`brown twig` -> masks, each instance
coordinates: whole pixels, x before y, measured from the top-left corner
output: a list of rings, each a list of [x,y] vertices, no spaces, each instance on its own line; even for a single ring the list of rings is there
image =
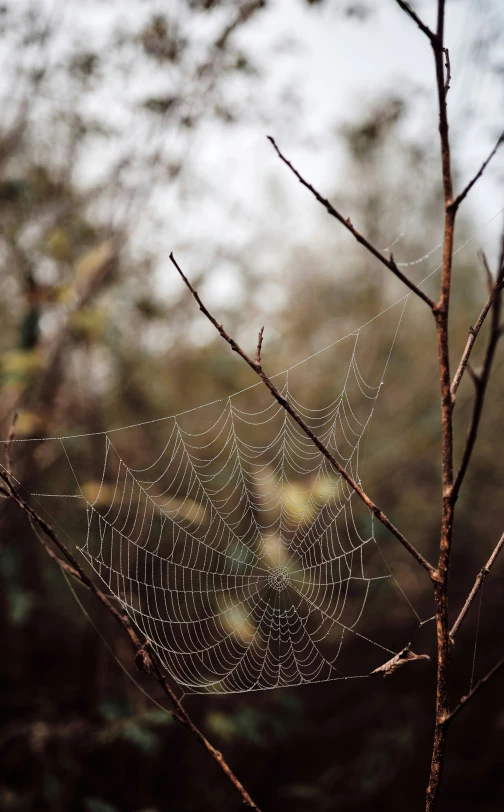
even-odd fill
[[[487,158],[482,164],[479,170],[476,174],[459,195],[455,199],[451,204],[451,207],[456,210],[460,205],[476,182],[483,174],[486,168],[501,146],[504,142],[504,131],[499,137],[494,147]]]
[[[264,326],[262,326],[259,332],[258,337],[258,342],[257,346],[255,363],[258,370],[261,370],[261,353],[263,338],[264,330]]]
[[[445,60],[446,76],[444,88],[445,93],[445,97],[446,97],[450,88],[451,76],[451,68],[449,52],[449,48],[444,48]]]
[[[501,282],[493,286],[490,293],[474,326],[469,328],[469,334],[465,348],[458,367],[453,379],[451,386],[451,391],[453,404],[455,404],[457,391],[468,364],[471,353],[477,337],[496,296],[500,293],[504,285],[503,280]]]
[[[12,472],[11,447],[15,437],[15,428],[19,413],[15,412],[12,419],[7,438],[4,444],[4,451],[6,463],[6,466],[5,466],[8,477],[11,478]]]
[[[494,283],[488,260],[484,251],[479,251],[478,255],[482,263],[486,278],[489,292],[493,289]]]
[[[403,0],[395,0],[400,7],[417,25],[428,38],[432,42],[436,39],[436,35],[428,26],[424,24],[418,16],[413,10],[408,3]]]
[[[434,312],[435,308],[434,301],[401,272],[394,260],[392,256],[388,258],[377,249],[362,235],[357,231],[351,222],[350,218],[346,218],[338,212],[328,199],[324,198],[309,182],[305,180],[289,160],[283,155],[272,136],[266,136],[274,148],[278,156],[283,162],[293,173],[301,184],[311,192],[318,202],[322,204],[329,214],[339,221],[354,237],[363,246],[409,288],[413,292],[427,304]]]
[[[147,643],[142,643],[126,615],[116,609],[105,594],[97,587],[67,547],[50,526],[23,498],[14,486],[6,471],[0,470],[0,477],[5,484],[10,497],[28,517],[31,524],[37,526],[59,550],[67,562],[60,559],[44,540],[42,543],[49,554],[64,570],[77,579],[91,591],[128,635],[136,654],[142,652],[142,659],[146,666],[143,670],[147,671],[151,668],[164,692],[175,708],[171,713],[174,718],[186,726],[216,762],[241,796],[244,804],[257,812],[260,810],[231,769],[220,752],[215,749],[193,722],[174,692],[163,673],[161,664],[156,654]]]
[[[437,336],[441,405],[442,506],[438,566],[438,580],[434,582],[434,595],[436,611],[437,663],[435,723],[429,780],[426,793],[426,812],[437,812],[445,758],[447,728],[445,722],[448,713],[448,694],[451,648],[449,633],[448,600],[448,586],[453,534],[455,502],[453,495],[453,402],[451,392],[449,337],[449,314],[452,274],[452,261],[456,208],[452,208],[453,193],[447,103],[447,83],[444,60],[445,52],[444,37],[445,15],[445,0],[438,0],[436,37],[430,38],[434,57],[439,114],[439,132],[441,156],[442,183],[445,211],[440,299],[434,311]]]
[[[259,364],[251,358],[247,354],[216,320],[203,303],[198,293],[193,287],[181,269],[171,252],[170,259],[197,303],[201,311],[214,326],[222,337],[231,347],[259,376],[272,395],[277,401],[291,416],[348,484],[368,507],[382,524],[389,530],[432,577],[436,577],[435,569],[421,554],[400,532],[386,516],[383,512],[367,495],[341,465],[338,461],[305,423],[290,403],[281,394]]]
[[[502,657],[486,675],[478,681],[474,687],[469,693],[469,694],[463,697],[459,703],[446,718],[446,724],[450,723],[453,719],[465,706],[483,686],[489,682],[500,670],[504,668],[504,657]]]
[[[450,632],[450,636],[453,641],[461,626],[474,600],[481,588],[485,579],[490,572],[500,552],[504,546],[504,533],[503,533],[487,562],[477,575],[475,582],[465,602],[463,607],[454,624]]]
[[[494,288],[495,292],[490,307],[492,312],[490,330],[482,368],[478,374],[471,369],[471,376],[475,386],[476,392],[471,419],[461,460],[460,466],[457,473],[453,489],[453,499],[457,499],[468,468],[477,437],[483,409],[487,388],[498,343],[502,335],[500,320],[502,307],[502,292],[504,285],[504,239],[502,248],[496,282]]]

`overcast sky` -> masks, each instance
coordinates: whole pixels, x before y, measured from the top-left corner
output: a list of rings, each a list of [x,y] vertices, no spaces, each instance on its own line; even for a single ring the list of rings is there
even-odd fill
[[[425,181],[431,183],[431,169],[439,167],[436,99],[432,53],[428,41],[392,0],[366,0],[371,12],[363,22],[345,14],[351,0],[328,0],[311,6],[303,0],[268,0],[266,7],[234,35],[234,42],[250,54],[261,75],[252,92],[262,101],[256,117],[252,104],[244,121],[232,127],[209,121],[190,136],[191,171],[185,183],[186,197],[175,198],[166,187],[153,188],[150,200],[136,213],[137,241],[165,259],[171,250],[191,243],[201,267],[210,243],[239,252],[248,245],[252,234],[279,234],[279,240],[309,240],[320,226],[315,214],[316,205],[275,156],[265,136],[271,133],[300,170],[325,194],[338,194],[338,201],[345,201],[345,153],[336,135],[345,123],[362,119],[366,110],[382,98],[395,94],[407,98],[410,109],[403,131],[405,136],[416,138],[427,150]],[[504,127],[502,78],[492,69],[504,63],[504,45],[491,39],[503,17],[500,0],[451,0],[448,4],[446,39],[451,54],[452,76],[449,104],[454,161],[465,181],[474,174]],[[16,7],[44,8],[60,21],[59,49],[62,53],[75,37],[99,51],[109,29],[119,24],[139,30],[138,4],[123,0],[73,2],[65,0],[16,0]],[[119,75],[86,104],[100,116],[122,126],[125,141],[139,139],[124,115],[121,101],[166,89],[165,79],[151,70],[134,72],[126,82]],[[477,185],[466,205],[477,229],[497,214],[503,205],[504,149]],[[146,21],[156,11],[181,20],[196,43],[212,38],[221,25],[225,15],[201,15],[196,26],[184,0],[141,3]],[[395,242],[394,253],[399,262],[407,251],[408,227],[422,228],[415,211],[398,200],[389,202],[395,215],[393,232],[381,236],[382,247]],[[220,266],[216,277],[209,267],[210,293],[220,300],[232,301],[238,284],[234,267]],[[87,152],[82,171],[88,179],[100,173],[107,158],[103,146]],[[494,251],[502,219],[498,217],[475,240],[472,249],[484,244]],[[414,4],[427,22],[434,25],[435,0],[425,0]],[[178,281],[162,261],[160,277],[166,290],[178,289]],[[166,149],[175,148],[179,133],[166,133]],[[438,241],[430,232],[421,254],[427,254]],[[426,274],[435,266],[438,254],[424,263]],[[297,100],[287,116],[285,100],[290,95]],[[282,205],[275,206],[271,194],[272,184]],[[242,85],[236,83],[237,102]],[[200,188],[212,191],[201,196]]]

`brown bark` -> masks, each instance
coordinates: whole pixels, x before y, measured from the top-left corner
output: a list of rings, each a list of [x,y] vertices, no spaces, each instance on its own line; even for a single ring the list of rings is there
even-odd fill
[[[66,562],[58,557],[46,541],[39,537],[50,556],[69,574],[78,580],[89,589],[126,633],[134,649],[137,666],[141,663],[141,670],[155,675],[158,682],[173,706],[172,716],[186,727],[206,750],[241,796],[243,803],[248,807],[259,812],[259,808],[229,766],[223,756],[208,740],[194,723],[169,684],[162,670],[162,666],[156,654],[150,647],[148,641],[142,644],[127,615],[119,611],[94,583],[70,551],[44,519],[25,501],[13,484],[12,479],[6,471],[0,469],[0,477],[5,485],[0,487],[3,494],[7,496],[26,514],[31,524],[39,529],[59,550]]]

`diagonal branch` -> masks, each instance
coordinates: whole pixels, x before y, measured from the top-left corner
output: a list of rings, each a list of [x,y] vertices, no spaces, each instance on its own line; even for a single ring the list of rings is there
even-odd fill
[[[445,719],[445,723],[451,722],[456,715],[464,708],[468,701],[470,701],[479,690],[495,676],[497,675],[500,670],[504,668],[504,657],[502,657],[486,675],[478,681],[474,687],[469,693],[468,695],[464,696],[458,704]]]
[[[120,612],[94,583],[64,543],[42,517],[26,502],[13,485],[11,479],[5,470],[0,470],[0,477],[6,485],[3,489],[27,516],[32,526],[38,527],[42,532],[58,549],[68,563],[61,559],[54,552],[46,540],[37,535],[48,553],[64,570],[78,580],[92,592],[128,635],[136,653],[135,662],[142,671],[155,675],[158,682],[174,707],[170,712],[172,717],[187,727],[207,751],[239,793],[245,806],[260,812],[259,808],[252,799],[231,769],[220,752],[216,750],[194,723],[169,684],[162,670],[162,665],[155,651],[153,651],[148,641],[143,646],[126,614]]]
[[[500,321],[502,306],[502,291],[504,284],[504,238],[499,264],[499,268],[495,285],[496,293],[491,304],[492,311],[490,332],[484,358],[483,366],[480,372],[472,374],[476,390],[476,394],[470,423],[459,469],[456,476],[453,488],[453,498],[456,500],[465,477],[476,441],[482,414],[487,388],[498,343],[502,333]]]
[[[436,35],[428,26],[424,24],[408,3],[403,0],[395,0],[400,7],[417,25],[428,38],[433,43],[436,39]]]
[[[361,244],[399,279],[413,292],[420,298],[434,311],[436,306],[433,300],[404,275],[395,262],[392,256],[388,258],[377,249],[362,235],[357,231],[351,222],[350,218],[346,218],[333,206],[329,200],[325,198],[307,181],[302,176],[289,160],[282,154],[275,141],[271,136],[267,136],[274,148],[278,156],[292,172],[303,186],[309,190],[318,201],[322,204],[329,214],[339,221],[356,239]]]
[[[386,516],[383,512],[367,495],[341,465],[338,461],[305,423],[287,399],[283,397],[271,380],[263,371],[260,361],[251,359],[247,354],[216,320],[203,303],[198,293],[193,287],[171,253],[170,259],[199,306],[202,312],[214,326],[221,336],[231,347],[254,371],[261,379],[272,395],[296,422],[300,427],[359,497],[364,502],[377,518],[400,542],[434,580],[437,574],[434,568],[399,531]],[[260,352],[255,356],[260,358]]]
[[[453,379],[451,387],[451,392],[453,404],[455,404],[457,391],[465,371],[467,367],[472,350],[479,332],[494,301],[496,297],[502,290],[504,286],[504,279],[492,286],[491,290],[474,327],[469,327],[469,334],[465,348],[458,367]]]
[[[494,147],[485,161],[484,161],[479,170],[476,174],[463,190],[455,199],[451,204],[451,208],[455,210],[458,208],[469,192],[477,181],[483,174],[486,168],[501,146],[504,142],[504,131],[498,139]]]
[[[477,575],[475,582],[467,598],[463,607],[450,632],[450,636],[453,641],[461,626],[474,600],[481,588],[485,579],[490,572],[500,552],[504,546],[504,533],[503,533],[487,562]]]

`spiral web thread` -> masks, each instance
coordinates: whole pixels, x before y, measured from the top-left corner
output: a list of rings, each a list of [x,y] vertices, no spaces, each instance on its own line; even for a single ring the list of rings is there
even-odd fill
[[[71,438],[59,439],[85,504],[86,528],[81,553],[155,649],[167,669],[186,694],[242,692],[360,676],[349,672],[354,658],[368,671],[396,653],[362,629],[363,614],[376,590],[381,611],[387,608],[382,594],[384,581],[392,581],[419,625],[420,619],[394,578],[374,537],[372,515],[334,468],[275,400],[255,411],[244,409],[240,393],[198,411],[189,425],[183,414],[165,419],[162,428],[164,439],[146,465],[134,467],[107,433],[99,439],[101,477],[92,490],[78,479]],[[346,360],[340,390],[324,408],[305,407],[292,393],[286,373],[282,393],[359,484],[364,439],[373,415],[405,304],[401,303],[401,311],[385,364],[374,381],[364,379],[358,349],[366,358],[366,342],[360,330],[346,337]]]

